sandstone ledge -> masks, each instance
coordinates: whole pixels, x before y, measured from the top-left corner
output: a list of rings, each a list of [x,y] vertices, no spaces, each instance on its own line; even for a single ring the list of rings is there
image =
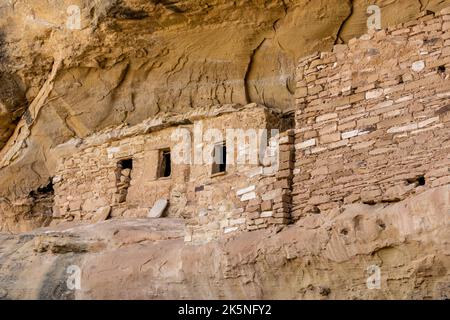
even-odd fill
[[[183,226],[181,220],[113,220],[92,225],[60,226],[56,229],[40,229],[28,234],[14,235],[0,234],[0,291],[5,299],[21,298],[66,299],[337,299],[441,299],[450,297],[450,236],[449,231],[450,185],[433,189],[398,203],[382,205],[352,205],[341,207],[332,214],[311,216],[281,230],[265,230],[242,234],[204,245],[186,246],[182,240]],[[82,270],[81,291],[69,291],[66,287],[66,267],[77,264]],[[381,268],[381,288],[370,290],[366,288],[367,268],[374,264]]]

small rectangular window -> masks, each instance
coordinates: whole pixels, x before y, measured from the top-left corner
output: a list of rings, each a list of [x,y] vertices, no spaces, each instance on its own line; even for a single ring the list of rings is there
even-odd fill
[[[133,160],[131,159],[125,159],[118,162],[118,167],[121,169],[130,169],[130,171],[133,167]]]
[[[160,150],[159,170],[158,175],[159,178],[167,178],[171,176],[171,169],[172,171],[171,164],[171,154],[170,149]]]
[[[224,173],[226,172],[227,162],[226,155],[227,151],[225,142],[221,142],[223,143],[217,144],[215,145],[213,151],[213,161],[212,174],[214,175],[220,173]]]

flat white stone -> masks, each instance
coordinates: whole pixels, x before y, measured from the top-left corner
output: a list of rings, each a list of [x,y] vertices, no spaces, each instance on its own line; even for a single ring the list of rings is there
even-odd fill
[[[256,198],[256,193],[254,192],[249,192],[251,193],[247,193],[243,195],[242,194],[241,201],[246,201],[251,200]]]
[[[417,61],[412,64],[412,69],[414,72],[418,72],[422,71],[425,67],[425,62],[422,60],[418,61]]]
[[[121,151],[121,148],[119,147],[111,147],[107,149],[107,153],[110,154],[112,154],[117,153]]]
[[[279,139],[279,144],[285,144],[289,143],[289,136],[284,136],[286,137],[283,137]]]
[[[111,207],[110,206],[106,206],[98,209],[96,211],[93,218],[93,222],[95,223],[107,220],[109,216],[111,211]]]
[[[265,211],[261,213],[260,217],[263,218],[268,218],[273,216],[273,211]]]
[[[429,119],[428,119],[421,122],[419,122],[418,127],[419,128],[423,128],[435,122],[438,122],[439,121],[439,117],[434,117]]]
[[[358,133],[358,137],[359,136],[365,135],[370,133],[372,131],[361,131]]]
[[[342,133],[342,139],[347,139],[357,136],[359,134],[359,130],[352,130],[354,131],[350,131],[348,132]]]
[[[57,176],[53,177],[52,181],[54,184],[58,183],[62,181],[62,177],[60,176]]]
[[[450,97],[450,90],[449,92],[441,93],[440,93],[436,95],[440,98]]]
[[[402,97],[398,99],[394,102],[399,103],[400,103],[412,100],[413,98],[413,96],[411,95],[403,97]]]
[[[158,218],[162,217],[163,214],[168,205],[168,200],[166,199],[161,199],[157,200],[152,208],[149,212],[147,216],[149,218]]]
[[[108,148],[107,151],[108,155],[108,159],[113,159],[115,154],[119,153],[121,151],[120,147],[110,147],[112,148]]]
[[[416,130],[418,127],[419,126],[415,123],[409,125],[398,127],[393,127],[388,130],[387,129],[387,133],[399,133],[407,131]]]
[[[267,176],[271,176],[278,172],[278,168],[277,164],[274,165],[269,167],[265,167],[263,170],[263,175]]]
[[[296,145],[296,149],[303,149],[317,145],[316,144],[316,140],[315,138],[313,139],[307,140],[303,142]]]
[[[256,189],[255,185],[253,185],[246,188],[242,189],[236,191],[236,195],[239,196],[240,196],[247,193],[254,191]]]
[[[233,232],[238,230],[238,227],[227,227],[229,228],[225,228],[224,231],[225,234]]]
[[[322,152],[328,150],[328,148],[326,147],[315,147],[317,148],[313,148],[311,151],[312,154],[314,154]],[[345,141],[347,140],[342,140]]]
[[[252,178],[258,175],[261,175],[263,172],[263,167],[259,167],[255,169],[253,169],[245,173],[246,176],[250,178]]]

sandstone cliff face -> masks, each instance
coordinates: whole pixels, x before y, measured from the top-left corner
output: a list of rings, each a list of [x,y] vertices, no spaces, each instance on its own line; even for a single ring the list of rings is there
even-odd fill
[[[289,110],[292,106],[294,85],[293,74],[297,59],[313,51],[330,49],[334,43],[348,40],[366,31],[366,7],[373,2],[362,0],[309,1],[305,0],[241,1],[210,0],[206,1],[145,1],[141,0],[53,1],[4,1],[0,5],[0,148],[9,142],[0,153],[0,195],[5,211],[11,212],[10,204],[29,195],[32,190],[46,186],[55,166],[56,157],[53,147],[74,137],[82,137],[106,127],[123,123],[135,124],[150,116],[163,112],[183,113],[190,109],[216,104],[258,102],[274,108]],[[386,26],[409,20],[421,10],[439,10],[450,2],[445,0],[417,1],[381,1],[375,1],[382,9],[382,24]],[[81,8],[81,30],[67,29],[67,7],[74,4]],[[31,225],[19,217],[26,229],[31,229]]]
[[[0,233],[0,256],[0,299],[27,298],[59,299],[106,298],[166,299],[170,298],[315,299],[397,298],[438,299],[450,297],[449,224],[450,188],[435,183],[429,190],[394,198],[398,203],[370,200],[371,205],[335,203],[324,211],[314,208],[294,224],[232,236],[201,245],[185,245],[185,221],[173,219],[152,220],[142,219],[108,221],[91,225],[66,224],[46,229],[34,229],[49,225],[54,193],[52,179],[61,155],[82,143],[81,138],[109,127],[135,125],[154,115],[183,115],[193,110],[214,105],[257,103],[289,113],[294,107],[294,74],[297,60],[313,51],[330,49],[333,44],[343,42],[366,31],[366,8],[373,1],[359,0],[312,1],[308,0],[178,1],[152,0],[41,1],[3,0],[0,6]],[[382,23],[386,26],[409,20],[422,10],[436,11],[450,4],[449,0],[381,0],[374,2],[382,7]],[[74,4],[80,8],[81,28],[75,31],[67,27],[67,7]],[[67,287],[68,271],[72,265],[81,270],[81,288],[74,290]],[[368,270],[375,266],[381,273],[380,288],[371,290],[367,288]],[[446,167],[439,174],[448,174]]]
[[[343,206],[333,214],[312,216],[282,230],[267,230],[248,233],[204,245],[186,246],[183,241],[183,222],[175,219],[105,221],[95,225],[61,226],[54,230],[45,229],[15,236],[0,235],[0,298],[86,299],[309,299],[448,299],[450,295],[450,245],[449,231],[450,186],[435,189],[395,204],[370,206],[366,205]],[[367,269],[378,265],[380,273],[380,287],[368,289],[367,281],[371,275]],[[82,271],[78,290],[70,290],[71,265]]]

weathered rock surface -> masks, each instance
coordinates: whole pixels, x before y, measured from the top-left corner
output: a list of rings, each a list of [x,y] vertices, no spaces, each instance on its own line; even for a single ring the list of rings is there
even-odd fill
[[[287,111],[292,105],[294,85],[293,76],[296,60],[313,51],[330,49],[335,42],[346,41],[366,31],[367,7],[373,1],[363,0],[309,1],[305,0],[243,1],[210,0],[206,1],[179,0],[175,1],[116,0],[74,1],[4,0],[0,5],[0,149],[10,140],[0,153],[0,197],[10,203],[27,196],[33,190],[46,185],[54,170],[57,156],[53,151],[54,147],[74,137],[83,137],[102,128],[123,123],[134,124],[161,112],[183,113],[190,109],[217,104],[257,102]],[[413,1],[405,0],[381,1],[375,2],[382,7],[382,25],[386,26],[409,20],[422,10],[438,10],[449,4],[448,0]],[[81,30],[67,29],[67,7],[77,4],[81,10]],[[11,209],[0,209],[2,215],[10,214]],[[24,221],[25,212],[17,218]]]
[[[374,298],[393,299],[449,299],[450,292],[450,186],[434,189],[396,204],[378,205],[356,205],[342,207],[330,216],[314,215],[282,230],[267,230],[248,233],[204,245],[186,246],[183,241],[184,228],[182,220],[166,219],[114,220],[91,225],[61,226],[54,230],[43,229],[23,235],[0,235],[0,295],[2,299],[24,298],[69,299],[91,298],[96,299],[164,299],[174,298],[193,299],[222,298],[245,299],[370,299]],[[66,283],[69,276],[67,269],[71,264],[81,268],[81,290],[69,291]],[[369,276],[367,268],[379,265],[381,273],[381,289],[368,289],[366,283]]]
[[[148,214],[148,217],[151,218],[161,218],[164,213],[164,212],[168,205],[168,203],[167,199],[158,199],[155,204],[151,209]]]

